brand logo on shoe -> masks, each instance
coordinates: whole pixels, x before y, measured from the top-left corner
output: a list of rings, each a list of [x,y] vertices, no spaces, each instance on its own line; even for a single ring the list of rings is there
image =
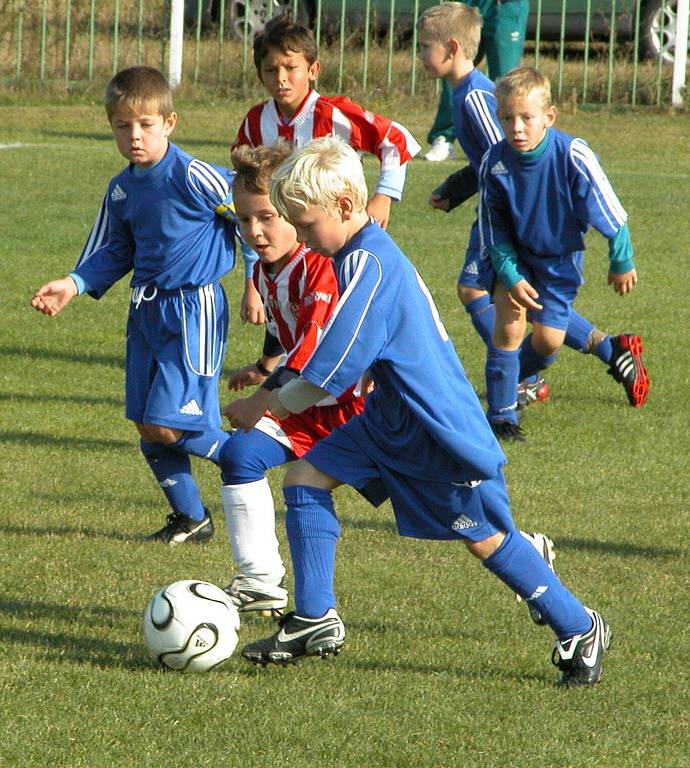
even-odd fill
[[[476,527],[480,524],[478,522],[474,521],[466,515],[462,514],[454,521],[451,527],[453,531],[457,532],[461,530],[464,530]]]
[[[203,412],[194,398],[185,404],[181,407],[179,412],[184,415],[197,416],[203,415]]]
[[[327,623],[322,624],[316,623],[310,626],[291,632],[286,631],[285,627],[281,628],[277,636],[278,642],[286,643],[311,634],[317,632],[327,629],[333,629],[337,628],[337,623],[331,620]]]
[[[127,198],[127,194],[118,184],[113,190],[111,194],[111,201],[115,202],[123,200]]]
[[[503,163],[499,160],[491,169],[491,175],[508,175],[508,170]]]

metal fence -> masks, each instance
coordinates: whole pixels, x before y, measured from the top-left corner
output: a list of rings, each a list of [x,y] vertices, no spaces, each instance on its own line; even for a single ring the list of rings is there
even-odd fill
[[[186,0],[183,83],[245,93],[256,80],[251,59],[251,37],[274,14],[289,6],[298,17],[312,24],[323,62],[322,89],[337,92],[407,94],[427,93],[436,87],[421,77],[415,55],[416,41],[414,18],[435,0]],[[676,48],[677,8],[687,9],[687,0],[534,0],[530,20],[525,58],[551,76],[557,100],[583,103],[664,105],[672,101],[673,58]],[[93,81],[103,81],[123,66],[145,63],[167,70],[170,47],[170,0],[0,0],[0,77],[6,88],[42,83],[74,90]]]

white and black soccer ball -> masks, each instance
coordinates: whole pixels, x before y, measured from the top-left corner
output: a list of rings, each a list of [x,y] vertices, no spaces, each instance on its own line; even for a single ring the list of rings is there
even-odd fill
[[[227,594],[220,588],[210,583],[197,580],[181,580],[164,587],[153,596],[146,609],[143,619],[143,632],[146,645],[152,656],[162,665],[171,669],[186,672],[203,672],[219,665],[229,658],[237,646],[240,621],[237,609]]]

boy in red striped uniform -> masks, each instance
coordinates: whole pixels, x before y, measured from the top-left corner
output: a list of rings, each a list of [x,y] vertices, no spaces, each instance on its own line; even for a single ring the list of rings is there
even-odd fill
[[[271,174],[291,152],[288,144],[282,141],[276,147],[240,147],[231,154],[237,174],[233,187],[235,208],[243,238],[261,257],[254,267],[253,281],[264,303],[266,330],[263,352],[257,361],[231,375],[228,387],[237,391],[253,385],[262,385],[249,397],[234,401],[224,411],[235,430],[222,449],[220,459],[223,480],[222,501],[234,560],[239,571],[226,590],[240,610],[281,612],[287,603],[287,592],[281,584],[285,573],[275,533],[275,512],[266,470],[302,457],[316,442],[363,410],[363,398],[351,387],[337,399],[330,396],[310,408],[279,421],[265,411],[270,392],[297,376],[310,357],[340,295],[331,260],[297,242],[295,228],[279,215],[267,197]]]
[[[273,98],[253,107],[244,118],[233,146],[247,145],[254,147],[273,144],[281,137],[297,148],[316,138],[327,136],[338,136],[358,151],[375,155],[381,163],[381,172],[374,193],[368,201],[367,213],[385,227],[389,221],[391,202],[401,200],[405,179],[407,162],[420,151],[420,146],[406,128],[395,122],[367,110],[343,96],[323,97],[311,87],[321,71],[317,48],[312,31],[295,22],[287,12],[267,23],[263,33],[254,39],[253,56],[259,79]]]

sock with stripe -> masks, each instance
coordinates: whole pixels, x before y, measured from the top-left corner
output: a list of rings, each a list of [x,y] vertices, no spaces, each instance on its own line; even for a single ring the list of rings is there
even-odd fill
[[[190,460],[188,456],[160,443],[152,443],[140,440],[140,449],[173,511],[200,522],[207,514],[203,504],[198,487],[192,475]]]

